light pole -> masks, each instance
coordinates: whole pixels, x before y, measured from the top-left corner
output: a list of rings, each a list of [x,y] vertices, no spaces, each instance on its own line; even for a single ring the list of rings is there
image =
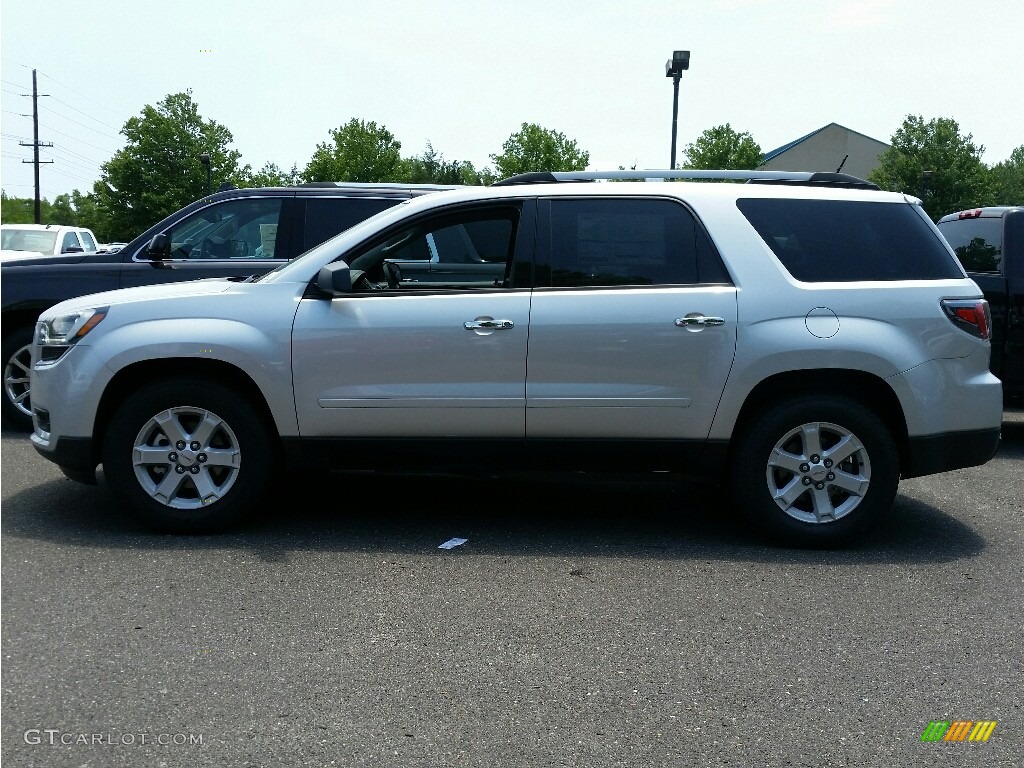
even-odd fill
[[[199,157],[201,163],[205,166],[207,174],[207,195],[210,195],[212,190],[211,183],[212,185],[211,176],[211,159],[209,154],[203,152]]]
[[[678,106],[679,83],[682,72],[689,68],[690,51],[673,51],[672,58],[665,63],[666,77],[673,77],[673,107],[671,153],[671,163],[670,167],[673,171],[676,167],[676,146]]]

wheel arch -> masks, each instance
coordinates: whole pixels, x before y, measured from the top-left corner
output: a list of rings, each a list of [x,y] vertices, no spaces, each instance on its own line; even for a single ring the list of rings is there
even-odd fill
[[[15,331],[26,327],[30,328],[34,328],[39,316],[47,307],[21,307],[5,311],[2,316],[3,335],[6,336]]]
[[[108,427],[116,409],[127,397],[144,385],[163,379],[180,378],[207,378],[236,391],[252,404],[271,437],[280,451],[279,431],[265,397],[256,383],[241,369],[225,361],[193,358],[162,358],[137,362],[119,370],[107,385],[98,406],[94,428],[93,448],[98,463]]]
[[[846,369],[818,369],[781,372],[765,379],[756,385],[747,396],[739,412],[732,435],[741,434],[764,409],[782,401],[799,397],[826,394],[845,397],[862,405],[878,415],[889,429],[896,445],[901,468],[908,465],[910,452],[907,423],[897,395],[882,378],[868,372]],[[736,439],[730,441],[730,451],[736,451]]]

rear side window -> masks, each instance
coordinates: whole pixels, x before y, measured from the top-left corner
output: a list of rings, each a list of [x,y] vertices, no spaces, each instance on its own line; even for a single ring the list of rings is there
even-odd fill
[[[911,205],[855,201],[746,198],[736,201],[740,210],[794,278],[806,282],[842,282],[953,279],[962,277],[962,273],[933,231]]]
[[[1003,218],[967,218],[947,221],[938,225],[941,233],[953,249],[965,270],[971,272],[979,272],[1000,273],[1002,264],[1002,240]]]
[[[385,199],[351,197],[347,198],[306,198],[306,211],[304,229],[304,249],[308,250],[356,224],[403,201],[399,199]]]
[[[550,238],[540,267],[541,285],[548,284],[553,287],[594,287],[728,283],[729,277],[708,238],[689,210],[676,202],[660,199],[554,199],[549,201]],[[542,278],[549,271],[549,283]]]

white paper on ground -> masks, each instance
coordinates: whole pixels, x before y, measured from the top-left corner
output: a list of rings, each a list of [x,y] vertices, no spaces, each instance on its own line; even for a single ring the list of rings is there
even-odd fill
[[[438,548],[441,549],[452,549],[465,543],[469,540],[465,538],[453,538],[441,544]]]

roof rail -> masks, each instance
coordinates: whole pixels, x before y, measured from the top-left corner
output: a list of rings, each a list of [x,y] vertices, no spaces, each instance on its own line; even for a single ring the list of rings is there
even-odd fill
[[[840,173],[754,170],[712,170],[679,169],[673,170],[570,171],[566,172],[534,172],[518,174],[496,182],[492,186],[581,181],[610,180],[637,180],[641,181],[670,179],[739,180],[751,183],[772,183],[845,187],[878,190],[877,185],[860,178]]]
[[[328,182],[307,182],[293,185],[298,188],[344,188],[397,189],[401,190],[408,189],[423,189],[444,190],[460,188],[465,185],[411,182],[350,182],[346,181],[340,182],[326,181]]]

